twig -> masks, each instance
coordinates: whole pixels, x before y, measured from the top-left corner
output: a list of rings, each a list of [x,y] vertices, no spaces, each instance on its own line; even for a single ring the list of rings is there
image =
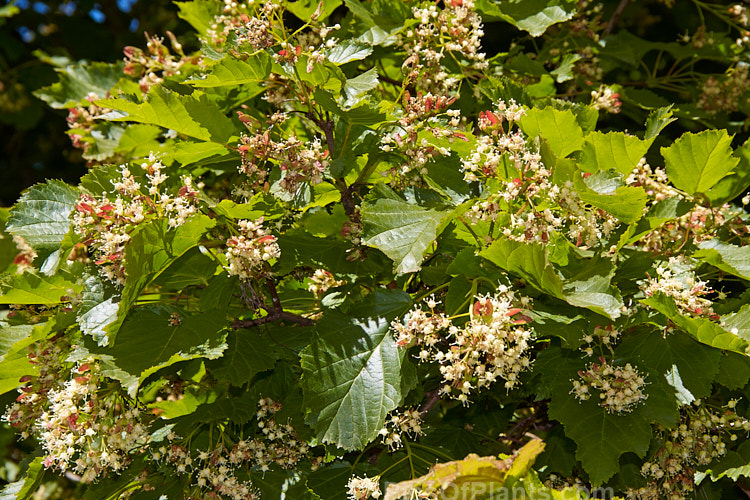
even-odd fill
[[[435,407],[440,400],[440,390],[436,389],[436,390],[426,393],[428,397],[427,399],[420,409],[420,417],[422,418],[434,407]]]
[[[605,37],[610,34],[623,12],[629,0],[621,0],[609,21],[603,33]]]
[[[277,311],[273,310],[266,316],[252,320],[235,320],[231,326],[235,329],[241,329],[250,328],[281,320],[285,320],[304,326],[311,326],[315,324],[313,320],[285,311]]]

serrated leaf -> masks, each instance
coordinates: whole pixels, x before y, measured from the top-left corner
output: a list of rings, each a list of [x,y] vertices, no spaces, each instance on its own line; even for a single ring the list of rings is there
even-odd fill
[[[677,400],[680,405],[688,405],[695,401],[695,397],[684,385],[677,366],[673,365],[671,369],[666,372],[665,376],[668,384],[674,389]]]
[[[221,358],[207,363],[207,368],[217,380],[228,380],[232,385],[241,386],[253,379],[256,374],[273,368],[278,356],[275,346],[271,345],[268,336],[260,330],[236,330],[227,335],[227,347]]]
[[[219,108],[204,95],[181,96],[162,87],[155,87],[148,92],[147,100],[140,104],[123,99],[107,99],[96,102],[102,106],[127,113],[121,120],[157,125],[200,140],[224,143],[236,132],[232,121],[223,114]]]
[[[497,240],[485,250],[481,251],[479,255],[509,272],[516,274],[525,279],[537,289],[558,298],[563,298],[562,290],[563,286],[562,280],[550,263],[546,250],[541,245],[533,244],[527,244],[510,240]]]
[[[178,16],[190,24],[199,34],[204,35],[214,22],[214,18],[220,11],[219,5],[212,1],[208,0],[194,0],[190,1],[185,1],[175,2],[179,10]]]
[[[378,83],[377,69],[373,68],[353,78],[347,79],[342,88],[342,95],[344,99],[343,106],[348,109],[356,105],[367,92],[377,87]]]
[[[750,186],[750,141],[746,141],[742,146],[736,149],[734,155],[739,159],[739,163],[732,174],[725,176],[710,189],[706,194],[710,201],[712,206],[718,207],[740,196],[747,191]]]
[[[590,190],[579,189],[579,195],[582,201],[607,212],[622,222],[627,224],[631,224],[636,222],[643,217],[648,198],[644,189],[640,187],[627,186],[617,188],[615,192],[611,194],[600,194]],[[582,184],[577,183],[577,188]]]
[[[661,292],[656,292],[653,296],[642,300],[642,303],[663,314],[681,329],[695,338],[700,342],[719,349],[724,349],[744,354],[748,348],[748,341],[726,330],[711,320],[699,317],[690,317],[682,315],[678,310],[673,299]]]
[[[494,16],[509,22],[522,30],[526,31],[534,37],[540,36],[552,25],[569,20],[575,13],[575,5],[569,2],[561,5],[557,2],[546,0],[525,0],[521,2],[501,2],[497,0],[485,0],[478,2],[477,8],[482,12]]]
[[[644,138],[649,144],[649,146],[664,128],[671,123],[677,120],[677,118],[673,116],[673,112],[672,105],[660,108],[655,110],[650,113],[645,124],[646,128]]]
[[[576,377],[581,365],[581,360],[565,355],[560,348],[549,348],[542,352],[537,361],[540,365],[549,367],[554,366],[554,374],[547,375],[552,387],[552,397],[548,408],[549,416],[563,424],[566,436],[574,440],[577,445],[576,458],[580,460],[593,485],[598,486],[613,476],[619,469],[619,457],[624,453],[633,452],[642,458],[647,453],[651,436],[651,426],[649,420],[644,417],[644,405],[640,405],[631,412],[623,415],[611,414],[597,404],[596,398],[580,401],[568,394],[572,386],[570,380]]]
[[[220,357],[226,348],[224,327],[228,324],[222,313],[214,311],[192,314],[178,308],[163,305],[137,307],[128,314],[119,331],[116,344],[113,348],[100,351],[112,356],[117,367],[138,378],[140,382],[156,371],[177,362],[198,358],[216,359]],[[171,320],[175,313],[181,322],[175,325]]]
[[[710,348],[697,342],[688,335],[678,332],[670,334],[664,337],[659,331],[640,331],[624,337],[616,352],[618,356],[636,360],[652,373],[665,374],[675,367],[679,370],[681,381],[694,397],[701,398],[708,396],[711,392],[711,383],[718,372],[721,354],[719,350]]]
[[[622,132],[614,132],[604,133],[596,131],[586,135],[579,162],[580,168],[586,172],[594,172],[613,169],[626,176],[631,174],[635,167],[648,150],[649,144],[634,136],[628,135]]]
[[[370,55],[373,51],[372,47],[368,44],[354,40],[347,40],[338,44],[328,52],[327,57],[326,55],[327,60],[337,65],[341,65],[353,61],[364,59]]]
[[[119,304],[117,319],[106,326],[107,336],[101,338],[98,342],[102,345],[114,340],[118,330],[129,309],[146,286],[150,283],[172,263],[190,249],[198,245],[203,234],[209,229],[215,225],[215,221],[201,214],[190,217],[185,224],[173,230],[170,229],[166,220],[159,220],[138,229],[133,234],[125,252],[126,272],[127,276]]]
[[[60,273],[50,276],[38,274],[34,271],[28,271],[18,275],[6,275],[0,283],[0,304],[22,304],[53,305],[68,301],[74,295],[80,292],[82,288],[69,273]]]
[[[84,64],[71,65],[61,69],[56,69],[60,77],[60,81],[32,92],[37,97],[48,103],[52,107],[58,109],[78,106],[82,100],[94,95],[97,99],[105,98],[114,85],[123,77],[123,64],[96,63]]]
[[[287,4],[286,8],[299,18],[305,22],[309,22],[313,14],[318,11],[319,5],[322,3],[319,15],[317,19],[324,19],[330,15],[333,11],[343,3],[343,0],[299,0],[292,3]]]
[[[426,475],[406,481],[389,484],[383,500],[408,500],[414,497],[415,492],[440,500],[471,500],[490,497],[495,498],[507,492],[506,482],[520,479],[528,474],[535,459],[544,448],[544,443],[538,438],[527,443],[512,456],[501,460],[495,457],[481,457],[475,454],[470,454],[464,459],[434,465]]]
[[[572,305],[587,308],[614,320],[621,315],[621,310],[624,304],[617,291],[610,284],[611,276],[599,275],[595,274],[582,280],[566,282],[563,289],[563,293],[567,302]]]
[[[695,134],[687,132],[676,140],[674,144],[660,150],[665,161],[667,175],[674,186],[692,195],[706,192],[737,166],[740,160],[732,155],[731,141],[733,136],[729,136],[725,130],[708,130]]]
[[[304,404],[309,412],[307,420],[322,442],[334,444],[346,450],[362,449],[377,436],[384,423],[387,413],[397,407],[416,382],[414,368],[406,357],[406,351],[398,348],[389,330],[390,322],[411,304],[411,298],[402,291],[377,291],[359,303],[346,315],[333,311],[327,312],[317,325],[318,334],[310,345],[300,355],[303,374],[301,382],[304,394]]]
[[[746,246],[738,246],[723,242],[717,239],[711,239],[700,242],[698,245],[699,250],[693,256],[726,272],[750,281],[750,247]]]
[[[574,78],[574,73],[575,63],[582,57],[578,54],[565,54],[565,55],[557,68],[549,73],[555,76],[556,83],[563,83]]]
[[[369,201],[364,202],[361,209],[363,226],[362,240],[365,245],[371,246],[379,249],[394,261],[396,273],[406,273],[419,271],[424,253],[437,236],[440,223],[447,213],[422,208],[400,200],[380,198],[373,202]]]
[[[577,122],[575,114],[569,110],[561,111],[551,107],[541,108],[531,108],[520,121],[521,128],[530,137],[540,136],[547,141],[552,152],[560,159],[575,151],[580,150],[583,145],[583,132]]]
[[[185,83],[199,88],[208,88],[228,86],[237,86],[251,84],[257,84],[265,80],[271,72],[272,60],[270,56],[265,52],[261,51],[250,55],[245,59],[238,59],[231,57],[226,57],[212,67],[207,77],[200,79],[196,78],[187,80]],[[265,89],[259,85],[257,91],[259,93]]]
[[[45,470],[43,463],[43,457],[38,457],[30,462],[24,476],[17,481],[7,484],[0,493],[0,500],[30,500],[37,491],[42,481]]]
[[[44,250],[57,250],[71,226],[69,217],[78,199],[78,190],[58,180],[50,180],[42,184],[38,184],[25,191],[11,210],[6,229],[11,234],[23,237],[26,242],[37,251]]]
[[[107,338],[106,327],[117,320],[117,315],[119,308],[119,295],[97,275],[87,277],[84,281],[84,290],[81,297],[81,302],[77,318],[82,333],[92,336],[98,343]]]

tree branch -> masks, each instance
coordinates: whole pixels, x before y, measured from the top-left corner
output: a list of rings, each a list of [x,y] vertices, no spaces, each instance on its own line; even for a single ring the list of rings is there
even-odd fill
[[[611,33],[615,25],[621,16],[629,0],[621,0],[609,21],[602,35],[605,37]]]

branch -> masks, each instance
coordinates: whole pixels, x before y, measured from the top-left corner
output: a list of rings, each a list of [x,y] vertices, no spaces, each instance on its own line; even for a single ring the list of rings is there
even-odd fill
[[[629,0],[621,0],[609,21],[603,33],[604,38],[611,33],[615,25],[619,19],[623,12]]]
[[[441,390],[437,389],[424,394],[428,396],[427,399],[420,409],[420,417],[422,418],[434,407],[435,407],[440,400],[440,391]]]
[[[235,329],[241,329],[250,328],[277,321],[284,320],[304,326],[311,326],[315,324],[313,320],[285,311],[277,311],[273,310],[266,316],[252,320],[235,320],[231,326]]]

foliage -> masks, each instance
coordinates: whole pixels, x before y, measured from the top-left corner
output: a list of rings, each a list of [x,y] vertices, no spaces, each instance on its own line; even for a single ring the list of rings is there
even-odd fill
[[[35,94],[53,107],[69,107],[70,138],[91,165],[76,186],[53,180],[26,189],[12,209],[1,211],[0,267],[0,388],[5,395],[4,432],[26,456],[0,497],[27,499],[58,475],[67,495],[77,498],[388,498],[577,498],[625,496],[632,498],[738,498],[748,470],[750,343],[748,144],[740,144],[748,94],[745,9],[694,1],[702,25],[677,41],[652,41],[617,27],[647,9],[671,8],[639,2],[601,7],[582,2],[334,0],[269,3],[192,0],[178,3],[179,14],[201,38],[200,50],[190,51],[174,36],[150,38],[145,48],[127,47],[124,63],[71,63]],[[489,25],[513,31],[514,42],[506,51],[488,55],[481,46]],[[729,68],[723,77],[699,72],[716,65]]]

